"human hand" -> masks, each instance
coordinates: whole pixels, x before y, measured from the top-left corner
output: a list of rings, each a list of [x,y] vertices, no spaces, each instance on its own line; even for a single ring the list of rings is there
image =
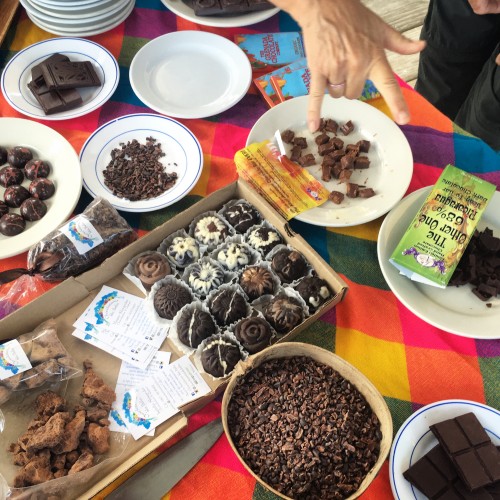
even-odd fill
[[[474,12],[479,15],[490,14],[496,14],[500,13],[500,0],[468,0]],[[500,64],[497,60],[497,64]]]
[[[319,126],[322,100],[327,87],[332,98],[344,96],[350,99],[358,98],[361,94],[366,78],[371,79],[386,101],[397,123],[402,124],[409,122],[409,112],[400,88],[385,55],[384,48],[404,55],[420,52],[424,47],[426,42],[409,40],[387,24],[358,0],[292,0],[271,0],[279,7],[289,12],[299,24],[302,29],[308,64],[311,74],[310,94],[308,112],[308,126],[311,131],[317,130]]]

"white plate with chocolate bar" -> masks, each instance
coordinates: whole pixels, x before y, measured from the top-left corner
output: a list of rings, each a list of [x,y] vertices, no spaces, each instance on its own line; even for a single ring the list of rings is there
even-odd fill
[[[324,98],[321,112],[322,120],[319,132],[309,133],[306,123],[309,96],[301,96],[286,101],[268,110],[253,126],[247,140],[247,145],[268,140],[273,141],[277,130],[282,136],[286,155],[304,167],[331,192],[330,200],[319,206],[295,216],[297,220],[324,227],[342,227],[359,225],[374,220],[391,210],[403,197],[409,185],[413,170],[413,158],[407,139],[396,124],[383,113],[369,104],[356,100]]]
[[[1,82],[2,92],[7,101],[14,109],[27,116],[38,119],[51,120],[67,120],[85,115],[100,107],[111,98],[119,82],[119,69],[117,61],[109,51],[93,41],[77,38],[53,38],[36,43],[17,53],[9,62],[2,73]],[[85,87],[79,82],[65,81],[65,88],[59,88],[56,82],[51,82],[51,89],[46,81],[46,75],[43,71],[49,71],[52,75],[56,64],[60,65],[56,68],[63,71],[63,65],[79,64],[90,75]],[[54,60],[54,55],[60,59]]]
[[[418,190],[405,197],[386,217],[380,228],[377,246],[379,264],[385,279],[392,291],[403,304],[418,317],[430,324],[447,332],[466,337],[481,339],[500,339],[500,297],[492,298],[486,301],[482,301],[472,293],[473,285],[467,284],[458,287],[449,285],[444,289],[416,282],[400,274],[397,268],[389,262],[390,257],[430,190],[431,186]],[[495,237],[500,237],[500,193],[496,191],[477,226],[477,231],[482,231],[487,227],[492,230]]]
[[[196,14],[194,8],[190,5],[191,1],[185,2],[182,0],[161,0],[166,7],[180,17],[187,20],[201,25],[217,27],[239,27],[251,25],[268,19],[279,12],[279,8],[271,8],[264,10],[251,11],[244,13],[229,15],[205,15],[201,16]]]

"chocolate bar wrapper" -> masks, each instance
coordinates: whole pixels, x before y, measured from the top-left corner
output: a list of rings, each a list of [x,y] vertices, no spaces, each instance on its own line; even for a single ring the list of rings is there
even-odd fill
[[[235,43],[245,52],[249,59],[253,70],[262,74],[298,60],[305,57],[305,52],[302,37],[299,32],[286,32],[282,33],[246,34],[238,34],[234,36]]]

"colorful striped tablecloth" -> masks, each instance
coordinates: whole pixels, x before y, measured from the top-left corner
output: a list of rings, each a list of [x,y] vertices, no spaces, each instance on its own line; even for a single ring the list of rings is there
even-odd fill
[[[377,237],[383,218],[359,226],[335,229],[324,229],[297,222],[291,224],[343,278],[351,288],[344,301],[296,338],[329,349],[353,364],[372,381],[384,397],[391,411],[396,432],[406,418],[422,406],[439,400],[454,398],[474,400],[500,409],[500,341],[470,339],[447,333],[425,323],[399,302],[384,280],[377,259]],[[235,33],[295,31],[299,28],[288,15],[281,13],[262,23],[242,28],[213,28],[200,26],[175,16],[158,0],[137,0],[135,9],[127,20],[111,31],[90,38],[108,49],[117,58],[120,68],[120,83],[111,100],[97,110],[83,117],[65,121],[44,122],[66,137],[78,152],[89,135],[99,126],[114,118],[127,114],[149,111],[133,93],[128,77],[129,67],[134,54],[152,38],[177,30],[201,30],[219,34],[232,40]],[[402,81],[402,88],[411,110],[412,121],[402,129],[412,149],[415,165],[409,192],[435,183],[443,167],[450,163],[500,186],[500,156],[479,140],[464,133]],[[244,146],[250,128],[268,107],[252,87],[242,101],[228,111],[207,119],[181,120],[199,139],[204,152],[204,170],[195,188],[185,199],[168,208],[147,214],[125,214],[129,222],[143,234],[206,195],[236,179],[233,154]],[[270,499],[275,497],[257,484],[241,465],[223,435],[201,461],[165,498],[173,500],[216,500]],[[35,26],[21,7],[0,50],[1,69],[16,52],[51,35]],[[362,498],[377,500],[392,498],[387,463]],[[220,402],[215,401],[190,419],[188,427],[173,442],[220,414]],[[25,254],[0,261],[0,270],[26,266]],[[9,106],[0,95],[0,117],[23,117]],[[76,209],[80,212],[91,200],[84,191]],[[384,102],[379,99],[370,103],[387,113]],[[163,450],[159,449],[144,460],[134,471]]]

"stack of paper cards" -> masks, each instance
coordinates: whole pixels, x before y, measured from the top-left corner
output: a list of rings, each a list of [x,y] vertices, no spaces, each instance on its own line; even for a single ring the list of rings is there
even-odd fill
[[[133,365],[142,369],[147,367],[155,355],[168,334],[168,326],[155,324],[154,320],[148,315],[144,299],[104,285],[95,298],[73,325],[76,329],[73,335]]]

